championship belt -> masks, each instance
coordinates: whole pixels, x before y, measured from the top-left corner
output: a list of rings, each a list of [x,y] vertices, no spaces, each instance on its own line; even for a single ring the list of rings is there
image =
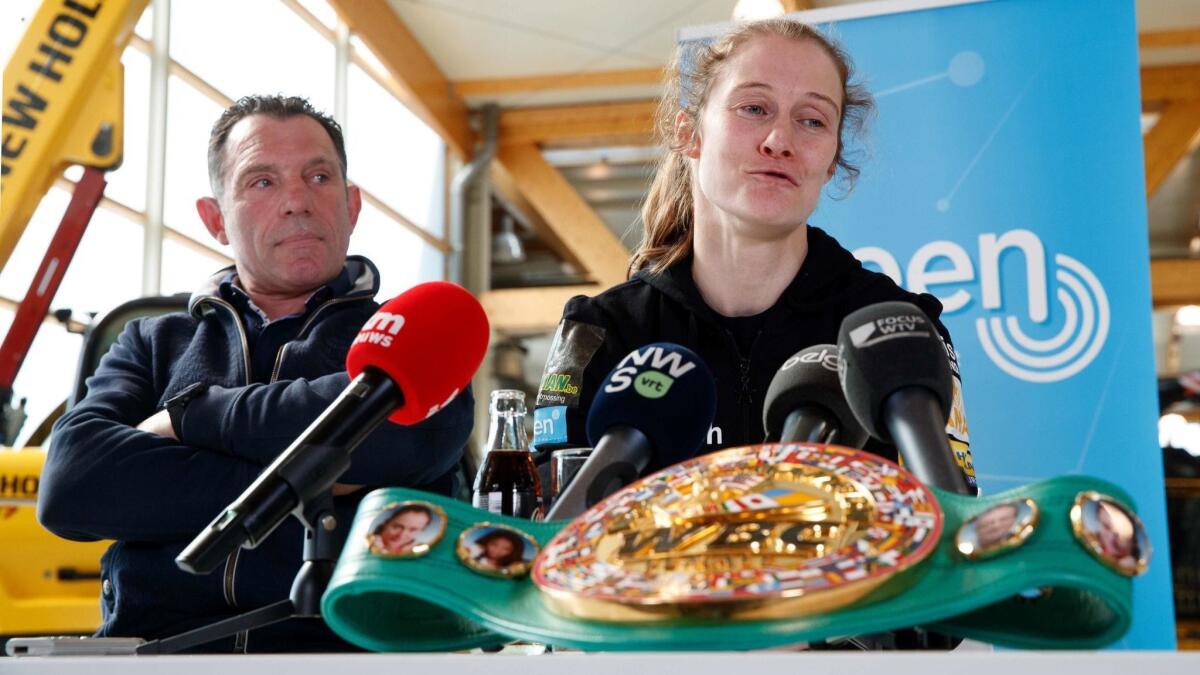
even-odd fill
[[[594,651],[753,649],[918,627],[952,635],[1023,648],[1096,648],[1120,639],[1131,623],[1131,577],[1146,570],[1151,546],[1125,492],[1108,482],[1081,476],[1056,477],[985,498],[960,496],[924,486],[900,466],[867,452],[817,444],[771,444],[730,449],[682,462],[628,486],[571,522],[531,522],[484,512],[448,498],[397,488],[374,491],[363,500],[323,602],[324,620],[344,639],[377,652],[459,649],[521,639]]]

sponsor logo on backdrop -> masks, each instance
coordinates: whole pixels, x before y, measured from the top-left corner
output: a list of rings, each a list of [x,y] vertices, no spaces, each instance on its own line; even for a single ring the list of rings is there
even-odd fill
[[[878,247],[863,247],[854,252],[859,259],[878,266],[882,272],[913,292],[932,292],[930,286],[978,282],[978,298],[962,287],[944,296],[934,292],[943,303],[945,316],[963,310],[974,298],[980,301],[980,315],[975,321],[977,337],[985,353],[997,367],[1013,377],[1033,383],[1049,383],[1065,380],[1081,372],[1099,355],[1107,339],[1111,317],[1107,294],[1095,274],[1079,260],[1059,252],[1052,257],[1055,285],[1053,313],[1048,281],[1050,268],[1044,243],[1033,231],[1021,229],[999,233],[980,233],[974,258],[958,243],[941,240],[922,245],[913,255],[902,275],[900,264],[890,252]],[[1009,252],[1021,254],[1025,273],[1026,303],[1014,302],[1002,298],[1001,257]],[[1054,335],[1032,338],[1030,325],[1059,325]]]

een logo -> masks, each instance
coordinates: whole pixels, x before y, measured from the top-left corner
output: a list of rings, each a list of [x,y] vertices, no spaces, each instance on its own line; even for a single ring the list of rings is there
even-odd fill
[[[899,262],[887,251],[878,247],[864,247],[853,252],[862,262],[876,265],[882,272],[913,292],[924,293],[933,285],[972,283],[978,279],[983,315],[976,319],[976,332],[984,352],[1001,370],[1018,379],[1036,383],[1056,382],[1072,377],[1088,366],[1102,350],[1110,328],[1110,308],[1105,290],[1093,272],[1077,260],[1061,253],[1054,256],[1057,306],[1054,317],[1056,325],[1061,315],[1061,326],[1053,336],[1033,338],[1022,325],[1047,323],[1050,319],[1050,294],[1047,287],[1047,255],[1042,241],[1030,230],[1018,229],[1001,234],[985,233],[978,236],[978,270],[965,249],[956,243],[942,240],[930,242],[917,250],[907,265],[905,285]],[[1026,312],[1021,315],[1004,311],[1001,290],[1000,258],[1010,249],[1023,255],[1027,293]],[[945,296],[938,295],[947,315],[965,308],[973,300],[970,292],[961,288]]]

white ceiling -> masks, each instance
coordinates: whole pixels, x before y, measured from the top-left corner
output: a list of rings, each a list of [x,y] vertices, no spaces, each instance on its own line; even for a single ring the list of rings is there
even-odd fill
[[[662,67],[673,54],[679,28],[730,21],[737,0],[494,0],[389,0],[396,12],[411,29],[451,81]],[[1151,248],[1156,255],[1180,255],[1195,229],[1200,203],[1200,158],[1194,154],[1178,166],[1149,204]],[[657,83],[631,86],[529,91],[466,99],[471,107],[488,100],[507,108],[543,105],[652,98],[659,90]],[[1200,0],[1136,0],[1138,32],[1200,27]],[[1200,63],[1200,46],[1181,48],[1143,49],[1142,64]],[[635,199],[620,207],[610,202],[597,210],[616,232],[623,233],[637,213]],[[815,0],[816,8],[855,4],[861,0]],[[873,4],[909,5],[909,0],[885,0]],[[581,176],[575,185],[586,193],[586,181]]]
[[[730,21],[736,0],[486,0],[388,0],[396,12],[412,30],[450,80],[466,80],[663,66],[673,53],[678,28]],[[1200,0],[1135,0],[1139,32],[1200,26]],[[1143,50],[1143,63],[1200,62],[1200,47]],[[817,8],[860,3],[860,0],[814,0]],[[908,5],[907,0],[885,0],[876,4]]]

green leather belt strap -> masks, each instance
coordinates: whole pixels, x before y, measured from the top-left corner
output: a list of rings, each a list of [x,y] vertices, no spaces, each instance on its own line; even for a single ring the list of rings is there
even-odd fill
[[[984,498],[969,498],[934,490],[946,518],[939,545],[926,560],[899,574],[861,602],[832,612],[772,620],[727,620],[694,618],[652,623],[615,623],[562,617],[548,609],[539,590],[528,577],[514,580],[484,576],[467,568],[456,556],[456,540],[464,530],[483,521],[511,526],[530,535],[543,547],[566,522],[528,522],[484,512],[460,502],[418,491],[397,488],[378,490],[364,498],[322,604],[325,621],[345,640],[375,651],[455,650],[519,639],[596,651],[753,649],[919,626],[945,633],[1014,647],[1079,649],[1100,647],[1121,638],[1131,624],[1131,579],[1110,569],[1086,551],[1073,535],[1069,512],[1077,494],[1093,489],[1134,505],[1124,490],[1104,481],[1077,475],[1050,479]],[[401,559],[381,557],[370,552],[367,543],[372,521],[386,504],[408,500],[428,501],[443,508],[449,520],[445,535],[424,557]],[[1040,507],[1040,523],[1021,547],[987,560],[968,560],[955,549],[954,536],[963,522],[997,503],[1029,497]],[[1035,600],[1018,599],[1018,594],[1031,589],[1052,589]]]

